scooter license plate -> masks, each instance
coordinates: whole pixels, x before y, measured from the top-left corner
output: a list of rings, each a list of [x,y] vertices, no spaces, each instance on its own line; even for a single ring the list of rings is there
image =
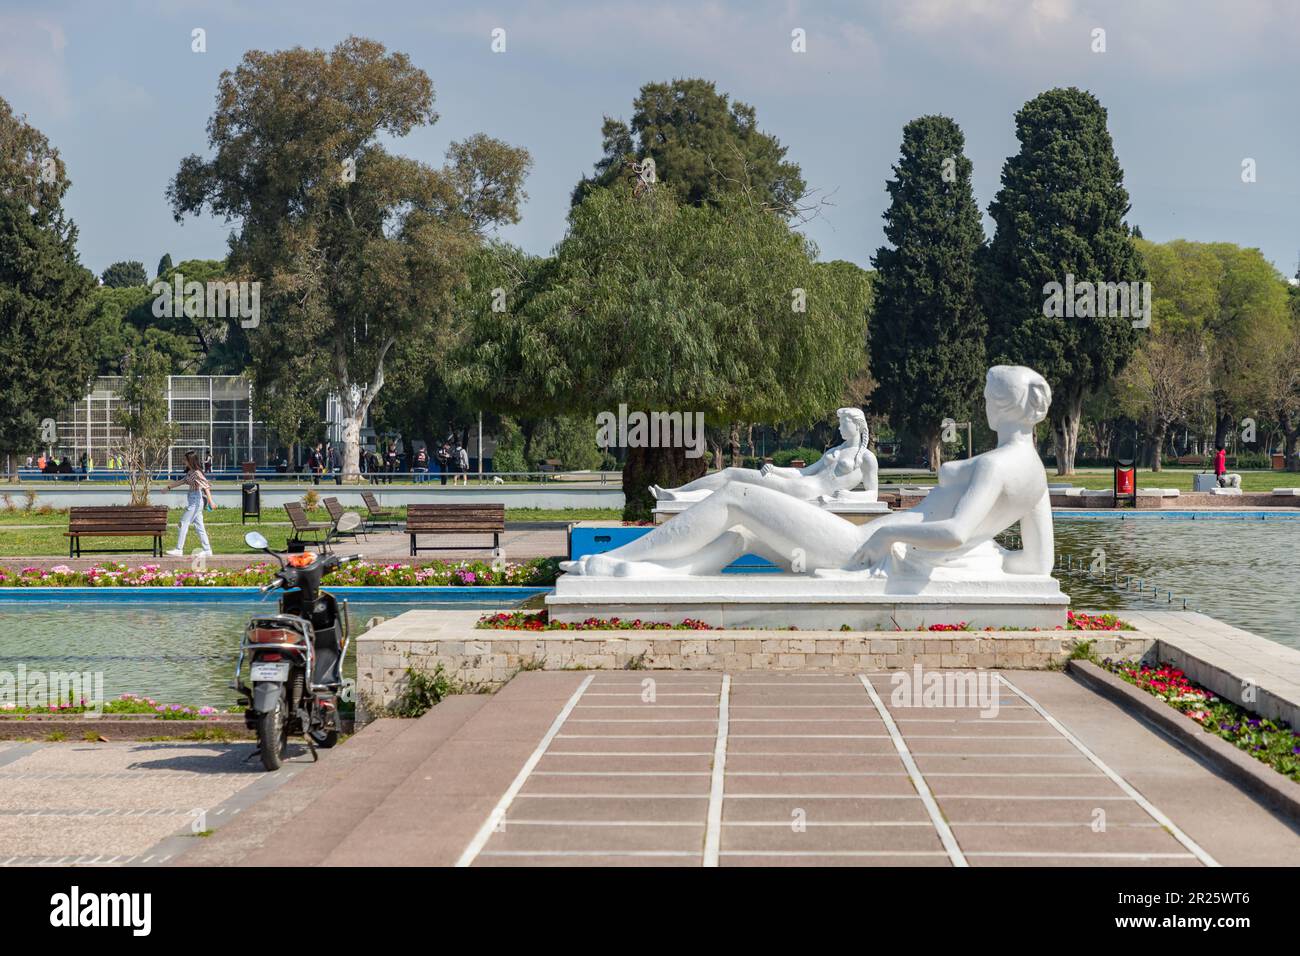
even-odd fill
[[[266,681],[277,682],[285,682],[288,678],[290,667],[289,662],[259,662],[252,665],[250,672],[250,680],[254,682],[262,682]]]

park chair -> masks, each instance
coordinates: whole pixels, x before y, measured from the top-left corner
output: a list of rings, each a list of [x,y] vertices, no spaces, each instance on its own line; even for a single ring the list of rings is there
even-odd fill
[[[329,551],[329,533],[334,527],[334,522],[314,522],[310,520],[301,502],[290,502],[283,505],[289,516],[293,530],[293,534],[289,539],[290,544],[303,544],[308,543],[304,536],[308,534],[314,535],[314,539],[311,543],[320,545],[325,551]]]
[[[361,497],[367,509],[367,530],[373,530],[381,526],[391,529],[396,526],[397,513],[390,510],[383,509],[374,493],[367,491],[362,491]]]
[[[332,525],[330,536],[334,541],[346,535],[355,539],[365,535],[364,526],[359,524],[355,530],[347,530],[340,528],[340,521],[349,513],[335,497],[328,497],[322,500],[324,506],[330,516]]]

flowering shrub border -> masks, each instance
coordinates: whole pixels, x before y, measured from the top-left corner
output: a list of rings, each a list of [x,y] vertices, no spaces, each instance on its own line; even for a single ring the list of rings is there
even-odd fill
[[[644,622],[638,619],[628,620],[617,618],[602,619],[589,618],[581,622],[559,622],[550,620],[545,609],[537,611],[524,611],[520,610],[483,615],[476,624],[477,629],[490,629],[538,631],[561,630],[577,631],[598,630],[718,630],[705,622],[685,618],[681,623]]]
[[[1086,612],[1067,610],[1067,625],[1057,626],[1054,630],[1105,631],[1127,631],[1136,630],[1133,626],[1111,613],[1090,614]],[[917,626],[916,631],[946,632],[951,631],[979,631],[1002,632],[1027,630],[1032,631],[1041,631],[1038,627],[1032,628],[1004,627],[1000,628],[977,628],[966,622],[959,622],[955,624],[934,624],[927,626]]]
[[[1286,723],[1269,720],[1219,697],[1189,680],[1182,671],[1166,663],[1156,664],[1106,658],[1099,662],[1101,667],[1128,683],[1165,702],[1201,725],[1204,730],[1225,740],[1291,779],[1300,782],[1300,735]]]
[[[124,692],[120,697],[104,703],[97,713],[83,699],[76,703],[51,704],[44,707],[19,707],[14,703],[0,704],[0,718],[13,718],[81,715],[94,712],[98,716],[145,715],[164,720],[194,720],[217,719],[225,715],[215,707],[196,707],[178,704],[163,704],[151,698]]]
[[[31,566],[14,571],[0,566],[0,588],[55,587],[247,587],[265,584],[272,579],[276,566],[269,562],[262,561],[243,568],[210,568],[201,572],[185,568],[168,569],[154,563],[134,567],[112,562],[98,564],[86,570],[75,570],[65,565],[57,565],[47,569]],[[422,564],[353,562],[329,574],[326,586],[548,586],[554,583],[559,567],[553,559],[539,558],[524,562],[506,563],[498,570],[488,561],[434,561]]]
[[[684,630],[722,630],[699,620],[687,618],[676,624],[649,622],[635,620],[589,618],[581,622],[571,623],[550,621],[547,609],[535,611],[522,611],[504,612],[481,616],[475,627],[481,629],[522,630],[534,631],[553,630],[659,630],[663,629]],[[1091,615],[1084,612],[1068,611],[1067,624],[1057,630],[1113,631],[1120,630],[1134,630],[1133,626],[1108,613]],[[954,624],[933,624],[927,627],[917,627],[918,631],[942,632],[957,631],[1012,631],[1025,630],[1020,628],[978,629],[966,622]],[[780,629],[798,631],[797,626]],[[851,630],[847,624],[839,630]]]

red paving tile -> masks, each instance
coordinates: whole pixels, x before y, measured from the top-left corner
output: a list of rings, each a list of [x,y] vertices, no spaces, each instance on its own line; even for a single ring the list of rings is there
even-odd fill
[[[1199,863],[1179,841],[1028,703],[1003,684],[996,687],[997,713],[974,707],[892,707],[889,676],[868,678],[889,717],[882,716],[860,679],[798,675],[659,675],[647,677],[604,672],[594,674],[518,789],[501,826],[482,843],[475,865],[1002,865],[1072,865],[1163,861]],[[1105,813],[1106,831],[1093,830],[1099,809]],[[724,773],[714,774],[715,752],[724,755]],[[720,726],[718,707],[726,693],[726,723]],[[654,702],[641,700],[645,687],[653,686]],[[482,722],[499,737],[502,724]],[[930,810],[921,794],[934,794]]]

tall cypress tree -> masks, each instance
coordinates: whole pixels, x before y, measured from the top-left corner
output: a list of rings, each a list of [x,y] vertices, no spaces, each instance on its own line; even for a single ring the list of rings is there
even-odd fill
[[[83,397],[96,367],[86,321],[95,277],[80,264],[76,249],[77,227],[65,217],[61,201],[70,184],[63,163],[44,135],[14,114],[7,102],[0,98],[0,419],[0,467],[7,457],[11,476],[16,479],[18,459],[34,452],[40,443],[42,418],[57,418],[70,403]]]
[[[885,215],[885,237],[892,247],[880,247],[872,261],[877,271],[871,343],[872,372],[879,384],[872,396],[873,407],[888,414],[894,429],[919,439],[928,450],[932,467],[937,468],[942,456],[942,419],[965,417],[979,391],[984,370],[984,341],[988,325],[977,298],[976,259],[985,239],[972,189],[970,161],[964,155],[964,137],[958,125],[948,117],[934,115],[917,118],[904,126],[901,156],[886,187],[892,201]]]
[[[1086,283],[1144,281],[1146,270],[1124,222],[1130,203],[1106,121],[1106,111],[1092,94],[1075,88],[1049,90],[1030,101],[1015,115],[1020,151],[1003,166],[1002,187],[988,209],[997,227],[982,272],[985,307],[989,316],[993,353],[1002,359],[1032,366],[1047,378],[1054,392],[1050,418],[1053,430],[1058,474],[1073,474],[1082,401],[1123,370],[1139,339],[1129,316],[1047,315],[1048,284]]]

